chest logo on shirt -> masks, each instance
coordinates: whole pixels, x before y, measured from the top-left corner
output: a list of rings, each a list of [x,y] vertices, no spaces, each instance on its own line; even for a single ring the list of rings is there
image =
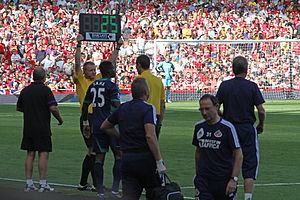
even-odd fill
[[[197,133],[197,139],[199,140],[203,137],[204,133],[204,131],[202,127]]]
[[[217,130],[214,134],[214,136],[218,138],[222,137],[222,132],[219,130]]]

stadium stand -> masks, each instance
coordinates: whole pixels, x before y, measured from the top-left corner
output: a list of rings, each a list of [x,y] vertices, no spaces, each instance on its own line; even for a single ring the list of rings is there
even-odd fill
[[[71,78],[74,65],[74,53],[79,26],[79,13],[106,14],[112,14],[116,13],[122,15],[122,28],[128,39],[121,48],[117,62],[117,81],[121,90],[128,90],[131,82],[137,75],[134,65],[135,57],[143,52],[152,58],[152,69],[156,73],[155,64],[164,61],[164,55],[169,54],[176,69],[172,76],[173,81],[172,92],[214,92],[218,87],[221,81],[232,76],[231,65],[232,58],[237,55],[244,55],[249,59],[250,69],[249,78],[257,83],[263,91],[279,91],[300,90],[299,66],[300,62],[300,17],[298,1],[249,0],[245,1],[195,0],[184,1],[180,0],[174,1],[125,0],[121,1],[97,0],[93,1],[83,0],[38,0],[28,1],[24,0],[12,1],[6,0],[0,6],[0,94],[18,94],[20,90],[31,82],[33,69],[38,66],[44,67],[48,71],[47,85],[54,91],[58,93],[67,93],[74,92],[74,85]],[[97,64],[110,57],[113,47],[113,43],[97,42],[83,42],[82,47],[82,61],[92,61]],[[156,39],[174,39],[172,43],[155,43]],[[235,40],[243,40],[252,42],[240,44],[229,42]],[[277,40],[282,42],[265,42],[268,40]],[[212,41],[225,41],[220,44]],[[184,41],[196,40],[194,43]],[[252,43],[257,40],[262,42]]]

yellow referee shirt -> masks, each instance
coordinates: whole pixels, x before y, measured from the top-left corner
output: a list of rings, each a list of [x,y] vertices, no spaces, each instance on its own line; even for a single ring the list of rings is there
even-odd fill
[[[75,72],[73,76],[73,80],[76,85],[76,93],[77,93],[80,104],[80,109],[82,113],[82,107],[83,103],[87,90],[91,83],[98,79],[101,79],[102,77],[101,73],[100,73],[96,75],[94,80],[91,80],[84,77],[82,70],[79,71],[81,72]],[[88,109],[88,113],[91,114],[92,114],[92,105],[90,105]]]
[[[165,92],[163,84],[160,78],[157,77],[152,74],[149,70],[145,70],[145,71],[141,73],[142,74],[137,77],[141,77],[146,79],[148,83],[150,90],[149,98],[147,102],[155,106],[157,115],[160,115],[160,106],[161,100],[165,100]]]

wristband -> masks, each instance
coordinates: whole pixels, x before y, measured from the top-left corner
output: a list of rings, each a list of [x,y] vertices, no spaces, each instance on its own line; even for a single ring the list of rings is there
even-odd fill
[[[86,120],[84,121],[83,122],[84,127],[85,126],[89,126],[89,122],[90,121]]]

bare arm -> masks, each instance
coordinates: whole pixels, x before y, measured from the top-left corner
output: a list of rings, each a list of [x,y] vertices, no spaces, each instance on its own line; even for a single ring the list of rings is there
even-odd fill
[[[257,125],[256,130],[257,128],[257,133],[259,134],[263,133],[264,129],[264,123],[266,116],[265,109],[264,109],[262,104],[258,105],[256,107],[258,111],[259,124]]]
[[[160,120],[159,122],[161,125],[164,117],[165,111],[166,106],[165,108],[165,100],[161,100],[160,109]]]
[[[122,38],[120,38],[117,43],[116,48],[115,47],[114,51],[108,61],[112,62],[115,67],[116,65],[116,61],[120,47],[122,46],[123,42]]]
[[[234,177],[238,177],[240,172],[241,166],[242,166],[243,156],[241,148],[238,148],[233,151],[234,156],[234,160],[232,174],[231,176]],[[236,191],[237,186],[237,182],[236,182],[231,178],[228,183],[227,186],[226,191],[226,195],[227,195]]]
[[[102,130],[107,134],[118,138],[120,137],[120,135],[119,131],[115,128],[114,124],[111,123],[106,119],[102,124],[100,128]]]
[[[144,125],[145,130],[146,134],[146,139],[149,147],[156,161],[158,161],[162,159],[160,152],[158,143],[155,131],[155,125],[150,123],[148,123]]]
[[[50,109],[50,111],[57,120],[58,120],[59,124],[57,125],[62,125],[64,121],[63,120],[61,116],[60,115],[59,108],[58,110],[57,106],[50,106],[49,111]]]
[[[82,34],[78,35],[77,40],[78,43],[76,47],[75,56],[75,71],[76,73],[80,72],[81,68],[81,41],[84,39],[82,35],[80,35]]]

